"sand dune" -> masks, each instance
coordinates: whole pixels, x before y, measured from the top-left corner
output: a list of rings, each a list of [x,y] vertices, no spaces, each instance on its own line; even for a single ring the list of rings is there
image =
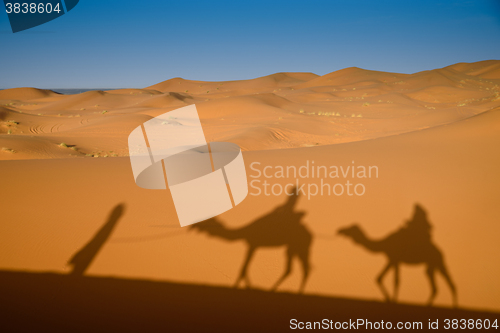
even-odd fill
[[[25,100],[37,99],[41,98],[52,97],[58,94],[52,91],[43,89],[29,88],[12,88],[14,89],[0,90],[0,100],[16,100],[20,99]]]
[[[268,178],[262,173],[264,167],[290,166],[297,169],[309,163],[318,166],[377,166],[378,178],[326,178],[328,184],[363,183],[367,192],[363,195],[311,195],[311,190],[297,198],[296,209],[306,214],[301,223],[311,234],[309,278],[305,287],[305,301],[317,294],[340,308],[349,302],[337,298],[362,299],[358,305],[378,308],[383,298],[375,279],[386,263],[383,253],[375,253],[336,234],[338,229],[357,223],[371,240],[383,239],[410,220],[416,203],[425,208],[432,226],[432,241],[443,254],[446,266],[458,289],[458,307],[500,312],[498,220],[500,120],[500,78],[496,77],[500,61],[488,61],[471,64],[457,64],[441,69],[406,75],[350,68],[319,77],[309,73],[282,73],[251,80],[224,82],[207,82],[172,79],[146,89],[129,89],[64,96],[34,89],[13,89],[0,92],[0,154],[3,179],[2,220],[0,227],[0,276],[19,293],[25,286],[16,282],[19,277],[28,284],[53,285],[75,270],[67,261],[96,242],[110,212],[120,203],[125,209],[114,228],[94,251],[77,280],[64,280],[65,288],[74,289],[73,281],[80,281],[87,288],[100,281],[116,286],[130,279],[142,279],[134,284],[144,289],[149,280],[158,281],[155,288],[184,288],[229,293],[239,274],[247,249],[244,231],[237,238],[180,228],[169,191],[143,190],[134,184],[128,156],[127,137],[132,129],[152,117],[185,105],[196,103],[208,141],[233,141],[242,147],[249,181],[253,181],[249,196],[236,208],[217,217],[217,221],[232,233],[282,206],[289,198],[285,195],[254,195],[257,187],[264,192],[263,181],[281,186],[297,181],[294,177]],[[286,252],[284,247],[259,246],[248,271],[252,286],[262,290],[263,299],[275,300],[280,292],[297,293],[302,277],[298,261],[292,268],[291,276],[279,287],[276,295],[269,291],[285,269]],[[423,266],[402,265],[399,302],[424,305],[431,293]],[[436,305],[451,307],[453,297],[443,278],[438,274]],[[299,178],[305,186],[321,185],[320,177]],[[421,311],[426,316],[433,313],[402,306],[402,312]],[[384,283],[392,292],[392,278],[390,274]],[[115,276],[110,283],[103,276]]]
[[[316,196],[309,199],[305,196],[299,198],[298,209],[307,213],[305,221],[313,236],[310,260],[313,266],[305,293],[382,300],[374,279],[384,265],[384,256],[373,254],[336,235],[336,229],[357,222],[374,239],[381,238],[401,226],[411,215],[415,203],[421,204],[428,212],[433,228],[433,239],[443,252],[449,271],[457,286],[460,307],[500,311],[498,281],[500,274],[495,257],[500,249],[498,244],[497,201],[500,182],[497,171],[500,159],[495,152],[500,143],[500,111],[489,111],[455,123],[400,135],[350,143],[309,148],[251,151],[244,153],[249,180],[267,180],[261,175],[258,179],[250,164],[257,162],[262,166],[301,166],[313,161],[318,165],[373,165],[379,166],[380,178],[363,180],[367,190],[365,196]],[[244,259],[245,245],[242,241],[229,242],[179,227],[169,191],[149,191],[138,188],[133,181],[127,157],[102,159],[49,159],[34,161],[4,161],[1,168],[10,175],[3,183],[9,194],[2,202],[8,209],[4,214],[5,220],[13,222],[1,224],[0,232],[3,236],[1,244],[0,267],[6,270],[52,271],[64,274],[70,271],[66,263],[102,226],[109,211],[120,201],[126,205],[125,213],[107,242],[86,273],[91,275],[175,281],[188,283],[232,286]],[[239,228],[268,213],[286,201],[286,195],[250,195],[241,205],[218,218],[229,228]],[[284,263],[282,248],[259,249],[250,269],[250,279],[255,287],[269,289],[283,271]],[[403,266],[400,301],[424,305],[430,292],[422,266]],[[294,266],[293,273],[280,290],[296,293],[301,277],[299,266]],[[438,279],[438,297],[435,304],[451,306],[451,295],[442,279]],[[296,179],[273,179],[269,182],[283,185]],[[301,184],[319,184],[320,179],[300,179]],[[331,183],[345,181],[326,179]],[[23,209],[28,201],[30,210]],[[385,284],[392,286],[390,277]],[[354,184],[361,180],[351,179]]]
[[[319,77],[315,74],[311,73],[278,73],[254,79],[233,81],[216,82],[196,81],[187,80],[180,78],[176,78],[165,81],[149,87],[147,89],[153,89],[165,92],[188,92],[194,94],[214,93],[219,93],[228,92],[234,95],[236,90],[240,95],[244,91],[251,93],[258,93],[268,91],[276,88],[289,87]]]
[[[467,75],[480,77],[484,79],[500,79],[500,71],[499,73],[500,65],[497,61],[493,60],[485,61],[475,63],[461,63],[453,65],[446,67],[458,71]]]
[[[310,73],[280,73],[248,80],[217,82],[194,81],[177,78],[162,82],[145,89],[124,89],[108,91],[91,91],[75,95],[59,95],[50,91],[31,88],[19,88],[0,91],[0,132],[11,136],[0,136],[0,146],[19,153],[0,153],[0,159],[42,158],[109,155],[109,150],[121,157],[126,151],[126,139],[115,135],[137,126],[145,119],[141,116],[133,118],[132,114],[153,116],[190,104],[196,104],[203,122],[210,125],[206,134],[211,141],[229,140],[238,144],[246,150],[277,149],[345,143],[410,132],[454,122],[497,107],[500,103],[500,93],[498,71],[500,65],[497,60],[470,64],[457,64],[444,68],[412,74],[402,74],[371,71],[353,67],[320,76]],[[67,145],[75,146],[80,152],[62,154],[58,146],[62,138]],[[35,148],[40,140],[53,144],[42,149]],[[92,131],[92,136],[88,135],[90,126],[101,132]],[[35,140],[31,148],[30,139]]]

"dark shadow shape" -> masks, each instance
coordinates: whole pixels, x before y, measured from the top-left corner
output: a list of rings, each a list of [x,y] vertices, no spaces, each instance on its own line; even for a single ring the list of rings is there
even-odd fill
[[[87,276],[75,280],[64,274],[0,271],[0,331],[5,332],[218,332],[290,332],[290,320],[294,318],[300,321],[321,321],[326,318],[335,322],[354,321],[358,318],[374,322],[391,321],[394,327],[397,322],[422,322],[424,332],[429,321],[439,320],[439,331],[443,331],[444,319],[463,318],[495,321],[500,314],[494,312],[388,303],[374,301],[289,293],[272,293],[254,289],[246,290],[223,287],[146,280]]]
[[[401,263],[410,264],[426,264],[427,268],[426,272],[431,286],[431,294],[427,305],[431,305],[436,295],[437,291],[435,283],[435,272],[437,271],[441,273],[450,287],[453,298],[453,305],[457,307],[457,297],[456,288],[446,268],[442,253],[432,241],[431,236],[431,225],[428,220],[426,211],[418,204],[415,204],[415,208],[413,218],[406,223],[406,225],[383,239],[377,240],[369,239],[358,225],[341,229],[337,232],[352,239],[355,243],[359,244],[371,252],[382,252],[388,257],[388,263],[376,280],[383,294],[387,301],[391,300],[389,294],[383,285],[383,279],[390,269],[394,269],[394,290],[393,301],[396,302],[399,284],[399,266]]]
[[[104,225],[95,235],[81,250],[74,254],[72,258],[67,263],[73,266],[72,272],[70,274],[74,276],[82,276],[95,258],[100,250],[111,234],[118,221],[123,214],[125,206],[124,204],[118,204],[112,211],[109,216],[107,221]]]
[[[271,247],[286,247],[286,268],[284,273],[272,287],[273,292],[290,275],[292,266],[292,259],[297,258],[301,264],[303,271],[303,278],[300,287],[299,292],[303,292],[310,271],[309,254],[312,241],[312,234],[302,222],[305,212],[301,211],[295,211],[295,206],[299,197],[295,187],[290,193],[292,194],[284,204],[278,207],[271,212],[257,219],[244,227],[236,229],[230,229],[224,226],[219,220],[215,218],[202,222],[190,226],[190,230],[195,230],[206,233],[210,236],[230,241],[242,240],[246,242],[248,248],[246,257],[239,275],[233,287],[237,287],[241,281],[245,281],[248,289],[250,286],[250,281],[248,277],[248,267],[255,252],[258,248]]]

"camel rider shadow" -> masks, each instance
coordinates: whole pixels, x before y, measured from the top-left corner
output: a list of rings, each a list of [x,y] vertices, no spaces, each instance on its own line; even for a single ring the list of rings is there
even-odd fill
[[[432,227],[428,220],[426,211],[418,204],[415,204],[414,214],[411,220],[407,221],[406,225],[384,238],[379,240],[375,240],[369,239],[358,225],[353,225],[349,227],[340,229],[338,233],[351,239],[371,252],[382,252],[387,256],[388,262],[386,266],[379,275],[376,280],[386,300],[390,302],[390,296],[383,284],[383,279],[390,269],[394,269],[394,288],[393,301],[396,302],[399,284],[399,267],[401,263],[412,264],[425,264],[427,267],[426,273],[431,286],[431,294],[427,304],[431,305],[437,293],[435,281],[435,272],[441,273],[451,290],[453,298],[453,305],[457,306],[456,293],[456,288],[446,267],[442,253],[434,243],[431,238],[431,231]]]
[[[118,204],[110,213],[107,221],[88,243],[84,246],[76,253],[73,256],[68,262],[73,268],[70,274],[72,276],[83,276],[106,242],[109,238],[118,222],[124,213],[125,208],[125,204]]]
[[[239,275],[233,286],[237,288],[241,281],[245,281],[247,288],[250,288],[250,281],[248,275],[248,268],[255,252],[259,248],[274,247],[286,247],[286,268],[284,273],[272,287],[273,292],[290,275],[292,267],[292,261],[295,257],[300,262],[303,272],[303,276],[299,291],[303,292],[310,270],[310,266],[309,259],[312,240],[312,234],[302,222],[305,212],[294,210],[299,197],[295,188],[290,193],[286,202],[269,213],[257,219],[244,227],[238,228],[228,228],[217,219],[213,218],[209,220],[192,225],[190,229],[205,233],[212,237],[216,237],[229,241],[244,240],[247,245],[247,253]]]

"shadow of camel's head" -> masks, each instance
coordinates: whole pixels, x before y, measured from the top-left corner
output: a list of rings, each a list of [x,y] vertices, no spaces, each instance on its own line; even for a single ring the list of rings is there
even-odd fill
[[[223,225],[215,218],[213,218],[197,223],[196,223],[188,227],[188,231],[192,231],[192,230],[200,232],[205,232],[209,234],[213,234],[216,233],[222,229],[224,229]]]
[[[353,225],[348,227],[342,228],[339,229],[337,233],[340,235],[346,236],[348,237],[355,238],[362,235],[362,232],[360,227],[356,224]]]

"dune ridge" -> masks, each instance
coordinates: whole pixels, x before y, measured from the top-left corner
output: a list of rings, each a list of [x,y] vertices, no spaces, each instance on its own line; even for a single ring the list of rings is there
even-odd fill
[[[500,60],[490,60],[473,63],[459,63],[438,69],[409,74],[402,74],[367,70],[355,67],[343,69],[321,76],[311,73],[279,73],[248,80],[209,82],[173,78],[143,89],[122,89],[107,91],[90,91],[75,95],[61,95],[48,90],[32,88],[15,88],[0,91],[0,147],[5,148],[0,153],[0,160],[15,159],[66,158],[104,156],[127,156],[127,133],[149,118],[186,105],[196,104],[209,141],[230,141],[238,144],[246,151],[317,146],[359,141],[410,132],[456,122],[500,106]],[[61,148],[61,143],[71,146],[69,150]]]

